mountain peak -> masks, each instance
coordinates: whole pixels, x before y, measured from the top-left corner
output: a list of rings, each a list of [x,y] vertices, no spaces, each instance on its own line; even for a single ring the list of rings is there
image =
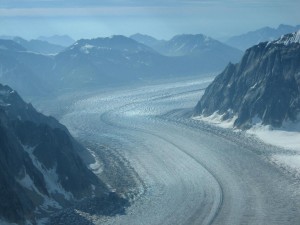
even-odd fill
[[[294,43],[300,43],[300,30],[299,30],[296,32],[284,35],[283,35],[277,40],[270,43],[278,44],[282,44],[287,45]]]
[[[138,53],[136,52],[147,51],[152,52],[154,51],[150,48],[130,38],[126,37],[122,35],[114,35],[110,37],[101,37],[93,39],[82,39],[76,42],[65,51],[71,50],[75,50],[77,49],[82,52],[86,54],[88,54],[92,51],[113,51],[111,50],[116,51],[133,52]]]
[[[171,40],[179,40],[179,39],[183,40],[187,40],[192,41],[190,40],[199,41],[208,41],[215,40],[205,35],[201,34],[180,34],[182,35],[177,35],[172,38]]]

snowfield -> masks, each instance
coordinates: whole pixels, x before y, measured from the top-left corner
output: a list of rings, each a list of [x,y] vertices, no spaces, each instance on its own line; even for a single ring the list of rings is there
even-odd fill
[[[119,155],[124,162],[124,169],[129,168],[132,174],[119,175],[121,179],[134,177],[137,181],[134,187],[129,188],[123,193],[131,200],[131,205],[127,208],[125,213],[114,216],[83,213],[79,214],[93,224],[148,225],[186,225],[201,224],[238,225],[242,224],[265,225],[287,225],[300,224],[300,181],[294,177],[293,171],[288,171],[274,161],[278,160],[289,161],[286,157],[291,155],[291,151],[265,144],[250,135],[227,128],[214,126],[206,121],[192,119],[191,111],[202,95],[204,90],[212,80],[212,76],[197,79],[138,87],[118,89],[111,89],[79,94],[75,97],[70,95],[60,99],[61,104],[51,104],[47,102],[41,108],[48,113],[58,111],[58,105],[63,106],[60,110],[60,122],[67,126],[75,137],[88,143],[97,143],[105,146],[104,150],[91,149],[100,161],[104,153]],[[92,167],[100,173],[105,173],[105,165],[100,162]],[[109,183],[116,192],[121,192],[120,188],[113,183]]]

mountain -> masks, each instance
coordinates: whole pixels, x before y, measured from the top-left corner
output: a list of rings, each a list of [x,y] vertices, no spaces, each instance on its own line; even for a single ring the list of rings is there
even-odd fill
[[[38,40],[45,41],[50,43],[56,45],[67,47],[73,44],[74,42],[75,44],[75,40],[70,37],[71,36],[65,35],[52,35],[54,36],[50,36],[48,37],[42,36],[38,37]]]
[[[166,75],[169,70],[170,60],[166,57],[159,54],[152,49],[127,37],[118,35],[120,36],[113,36],[108,38],[84,39],[78,41],[56,56],[55,55],[56,65],[54,73],[61,81],[63,86],[81,87],[87,85],[102,85],[114,83],[122,83],[135,81],[149,77],[157,77],[164,74]]]
[[[222,43],[207,36],[200,34],[195,35],[187,34],[179,35],[174,37],[170,40],[165,42],[156,50],[165,55],[170,56],[185,56],[189,55],[203,57],[209,55],[215,55],[220,58],[222,57],[227,58],[227,61],[232,61],[234,62],[240,59],[241,54],[242,55],[241,51],[234,48],[226,45]]]
[[[215,72],[220,70],[230,62],[238,62],[242,56],[242,51],[229,46],[211,38],[201,34],[194,35],[190,34],[176,35],[171,39],[167,41],[160,41],[148,36],[144,35],[137,34],[132,37],[141,43],[144,43],[148,46],[152,48],[161,54],[165,56],[172,57],[174,62],[176,60],[177,70],[183,73],[195,75],[198,70],[198,74],[202,72]]]
[[[239,60],[243,53],[239,50],[222,43],[214,39],[204,35],[200,34],[193,35],[189,34],[176,35],[171,39],[167,41],[162,40],[158,40],[150,36],[140,34],[136,34],[129,37],[152,48],[161,54],[167,56],[190,56],[197,57],[200,59],[204,58],[205,56],[209,57],[211,56],[216,57],[216,61],[222,58],[227,58],[227,64],[229,61],[236,62]]]
[[[276,28],[265,27],[254,31],[248,32],[248,33],[232,37],[226,41],[227,44],[242,50],[246,50],[248,48],[261,42],[270,41],[277,39],[281,36],[290,33],[294,32],[300,29],[300,25],[294,26],[285,25],[281,24]]]
[[[19,44],[25,48],[26,50],[37,53],[46,54],[55,54],[63,50],[65,47],[58,45],[52,44],[46,41],[37,40],[33,39],[28,41],[20,37],[6,36],[0,36],[0,40],[11,40]]]
[[[166,41],[162,40],[158,40],[151,36],[138,33],[137,34],[131,35],[130,38],[138,42],[150,47],[154,49],[158,48],[158,47]]]
[[[239,128],[246,129],[257,123],[279,127],[286,121],[290,121],[294,122],[299,120],[300,108],[300,31],[294,33],[288,34],[274,41],[261,43],[250,48],[246,51],[241,61],[237,64],[229,64],[223,72],[215,78],[205,91],[203,96],[195,108],[195,115],[201,115],[208,116],[216,113],[222,116],[224,120],[231,118],[235,119],[234,126]]]
[[[14,41],[22,46],[29,51],[44,54],[56,54],[64,49],[64,47],[62,46],[49,43],[46,41],[36,40],[32,40],[28,41],[24,39],[19,37],[16,37],[12,39]]]
[[[52,87],[51,78],[51,69],[54,64],[53,58],[48,56],[35,53],[29,52],[22,46],[14,41],[10,40],[0,40],[0,82],[11,86],[24,96],[41,95],[47,94],[51,91]]]
[[[31,105],[24,102],[16,92],[9,87],[0,84],[0,224],[5,220],[11,223],[24,224],[35,223],[39,219],[46,216],[50,213],[73,204],[78,201],[86,198],[99,197],[106,195],[108,191],[104,183],[89,170],[79,155],[79,151],[87,151],[72,138],[67,129],[52,117],[47,117],[37,112]]]
[[[164,48],[164,55],[158,52],[152,48],[125,36],[118,35],[107,38],[87,39],[82,39],[55,55],[47,55],[34,53],[27,50],[13,41],[0,40],[0,75],[0,82],[9,85],[16,90],[26,98],[36,95],[49,95],[81,88],[97,88],[100,86],[128,84],[134,82],[143,82],[155,79],[163,79],[184,76],[192,76],[219,71],[230,62],[236,62],[241,57],[242,52],[212,39],[199,35],[186,35],[178,36],[167,42]]]

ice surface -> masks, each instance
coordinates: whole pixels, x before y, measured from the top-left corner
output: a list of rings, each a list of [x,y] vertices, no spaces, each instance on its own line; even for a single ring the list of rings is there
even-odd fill
[[[190,112],[203,93],[209,82],[200,79],[192,81],[173,82],[133,88],[116,89],[94,93],[80,97],[71,103],[61,117],[61,122],[67,126],[72,133],[84,140],[107,145],[111,149],[118,149],[119,154],[126,159],[144,184],[137,188],[139,192],[130,206],[126,209],[126,213],[112,217],[93,215],[82,211],[78,212],[85,218],[95,224],[116,225],[120,224],[141,225],[153,225],[162,224],[166,225],[227,224],[235,225],[242,224],[262,224],[293,225],[299,225],[299,211],[294,209],[300,208],[300,197],[291,195],[291,191],[299,187],[291,183],[275,166],[260,159],[261,155],[253,153],[252,148],[263,147],[273,150],[273,147],[262,145],[245,136],[251,147],[237,144],[236,139],[231,139],[231,132],[224,129],[213,128],[208,132],[205,124],[189,118]],[[226,127],[231,127],[234,121],[225,121],[226,125],[222,124],[219,116],[215,114],[211,119],[217,124]],[[224,137],[222,131],[229,135]],[[182,113],[187,116],[182,118]]]

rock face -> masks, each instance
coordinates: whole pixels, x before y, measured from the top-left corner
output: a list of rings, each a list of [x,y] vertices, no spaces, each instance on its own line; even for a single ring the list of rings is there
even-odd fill
[[[26,221],[36,222],[39,217],[44,217],[48,213],[69,205],[83,198],[95,196],[103,196],[109,192],[103,183],[86,166],[78,153],[82,148],[71,136],[65,127],[52,117],[47,117],[37,112],[31,105],[24,102],[17,93],[7,86],[0,85],[0,219],[19,224],[25,224]]]
[[[235,126],[241,128],[246,129],[258,121],[265,125],[271,125],[275,127],[280,127],[284,121],[295,121],[299,119],[300,107],[300,31],[283,36],[279,39],[274,41],[261,43],[247,50],[240,63],[234,65],[230,63],[223,72],[215,78],[215,79],[209,86],[195,108],[195,115],[201,115],[208,116],[216,112],[221,115],[223,115],[223,119],[228,119],[236,115]]]

